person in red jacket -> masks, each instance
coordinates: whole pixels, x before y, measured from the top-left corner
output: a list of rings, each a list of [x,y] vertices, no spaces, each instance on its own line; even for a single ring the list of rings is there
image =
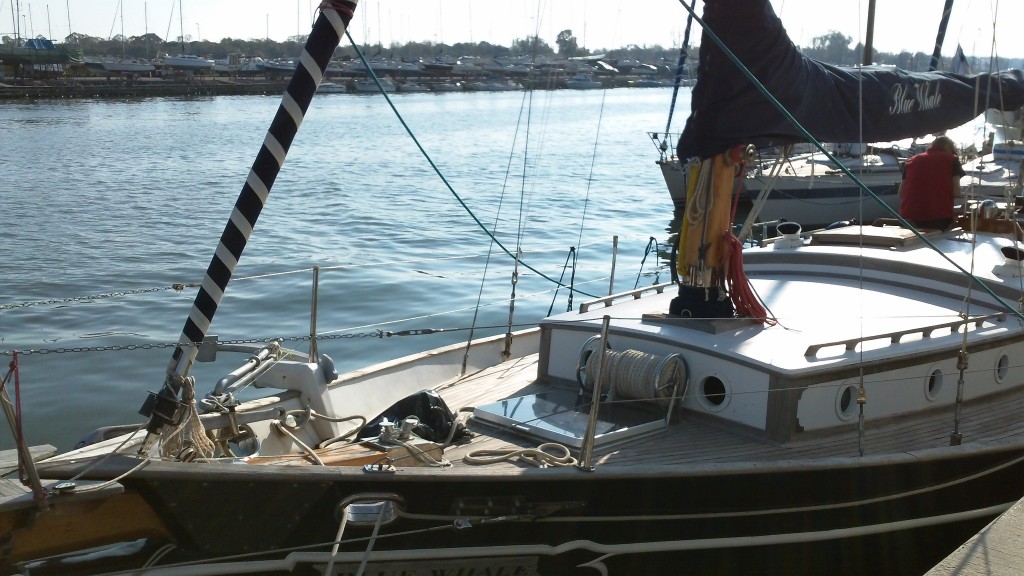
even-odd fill
[[[956,147],[952,140],[945,136],[938,136],[926,152],[911,157],[906,163],[902,180],[898,192],[900,216],[918,228],[927,228],[945,230],[951,226],[955,216],[953,203],[955,198],[961,196],[960,180],[965,174],[958,157]]]

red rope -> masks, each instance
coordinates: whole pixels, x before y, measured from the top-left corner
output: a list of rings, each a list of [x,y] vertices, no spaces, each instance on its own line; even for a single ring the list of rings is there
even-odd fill
[[[742,244],[736,236],[730,231],[726,231],[723,235],[722,241],[728,246],[724,252],[727,289],[736,311],[741,316],[760,320],[767,325],[777,325],[777,320],[768,316],[767,309],[754,290],[744,272],[742,254]]]
[[[742,250],[742,242],[732,233],[731,223],[735,221],[739,197],[745,172],[745,163],[738,162],[738,169],[733,195],[730,219],[730,228],[723,233],[722,241],[726,248],[722,253],[723,263],[722,267],[725,272],[726,287],[735,310],[740,316],[757,319],[768,325],[777,325],[777,320],[768,316],[767,308],[756,293],[745,274],[743,267]],[[738,148],[734,150],[734,159],[739,159]]]

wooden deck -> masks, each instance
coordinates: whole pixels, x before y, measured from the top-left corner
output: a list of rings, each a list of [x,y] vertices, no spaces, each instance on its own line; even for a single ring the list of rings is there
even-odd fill
[[[782,444],[768,440],[749,430],[684,410],[678,414],[678,423],[638,439],[595,451],[595,465],[666,465],[694,463],[717,464],[743,462],[760,462],[858,456],[862,444],[865,456],[901,453],[949,446],[954,424],[953,408],[949,408],[913,417],[878,421],[866,420],[862,439],[855,421],[843,430],[828,434],[817,434]],[[498,400],[551,389],[548,385],[535,381],[537,357],[531,356],[492,368],[441,388],[437,391],[454,412]],[[1024,424],[1020,416],[1024,411],[1024,397],[1009,394],[962,406],[960,428],[964,444],[980,440],[998,440],[1024,437]],[[534,448],[545,441],[470,420],[470,430],[476,434],[471,442],[448,447],[444,456],[456,466],[469,466],[462,460],[467,454],[481,450]],[[492,466],[522,466],[526,464],[507,463]]]
[[[1015,576],[1024,572],[1024,499],[1008,510],[929,571],[925,576]]]
[[[7,506],[20,499],[24,499],[31,494],[30,488],[17,480],[5,478],[0,478],[0,508]],[[18,453],[16,449],[0,451],[0,475],[6,475],[18,469]],[[28,448],[33,460],[37,461],[56,453],[56,447],[49,445],[41,445]]]

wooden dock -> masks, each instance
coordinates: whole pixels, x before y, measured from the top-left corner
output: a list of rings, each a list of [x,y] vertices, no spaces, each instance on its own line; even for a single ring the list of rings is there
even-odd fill
[[[926,576],[1014,576],[1024,573],[1024,500],[1021,500],[988,525],[929,571]]]

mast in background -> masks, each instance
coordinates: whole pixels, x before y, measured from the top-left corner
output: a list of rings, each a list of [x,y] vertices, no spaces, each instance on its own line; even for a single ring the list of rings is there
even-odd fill
[[[952,8],[953,0],[946,0],[937,35],[936,40],[928,70],[933,71],[937,70],[939,66],[939,61],[941,58],[941,49]]]
[[[862,58],[862,65],[869,66],[873,63],[873,36],[874,30],[875,0],[869,0],[867,21],[864,46]]]

